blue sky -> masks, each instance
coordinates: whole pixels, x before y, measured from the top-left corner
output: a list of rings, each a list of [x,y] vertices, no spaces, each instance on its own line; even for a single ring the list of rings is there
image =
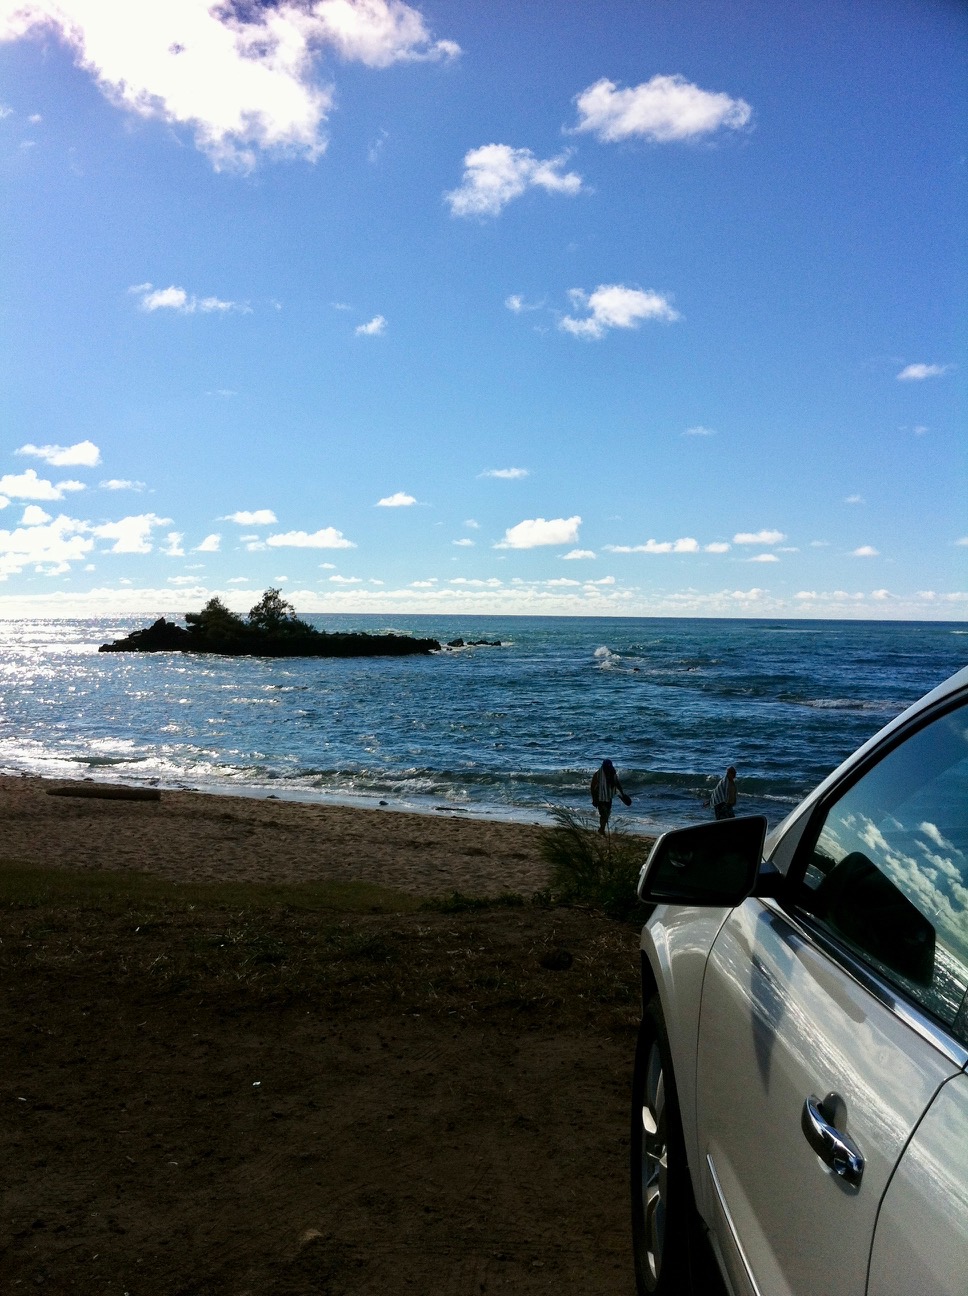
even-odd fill
[[[965,358],[968,9],[953,0],[775,4],[774,0],[403,4],[385,0],[228,0],[0,0],[0,162],[5,255],[0,274],[0,616],[181,613],[215,593],[243,611],[272,583],[302,611],[941,618],[968,617]]]

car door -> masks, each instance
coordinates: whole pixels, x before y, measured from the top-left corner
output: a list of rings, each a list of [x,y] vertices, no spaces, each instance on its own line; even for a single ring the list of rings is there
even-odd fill
[[[696,1091],[702,1204],[737,1292],[779,1296],[861,1296],[866,1290],[878,1212],[896,1166],[936,1096],[967,1062],[964,1004],[968,986],[968,713],[963,707],[935,716],[850,773],[819,802],[793,857],[784,902],[751,899],[730,914],[707,962],[700,1017]],[[892,1241],[878,1230],[878,1257],[888,1253]],[[961,1155],[952,1172],[963,1180],[968,1173]]]

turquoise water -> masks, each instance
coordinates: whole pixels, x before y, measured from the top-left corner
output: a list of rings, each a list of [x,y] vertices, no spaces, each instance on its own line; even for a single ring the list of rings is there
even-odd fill
[[[828,772],[897,713],[966,663],[968,631],[964,624],[644,619],[307,616],[318,628],[408,631],[420,636],[501,639],[501,648],[471,648],[424,658],[286,661],[97,653],[97,646],[145,623],[130,620],[0,621],[0,770],[331,800],[537,819],[552,805],[586,806],[591,772],[608,755],[635,802],[622,818],[645,831],[705,817],[700,800],[728,763],[737,765],[741,811],[766,814],[774,824]]]

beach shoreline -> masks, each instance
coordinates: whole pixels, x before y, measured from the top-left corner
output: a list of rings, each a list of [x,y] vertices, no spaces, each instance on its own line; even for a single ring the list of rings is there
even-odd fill
[[[0,861],[10,864],[63,869],[140,872],[178,882],[222,882],[296,883],[324,881],[365,881],[426,898],[460,892],[487,897],[511,891],[527,896],[548,886],[548,869],[538,852],[542,828],[535,823],[446,811],[421,813],[387,806],[369,807],[303,800],[275,794],[229,793],[161,788],[159,801],[47,795],[53,788],[97,786],[97,780],[60,779],[10,773],[0,775]]]

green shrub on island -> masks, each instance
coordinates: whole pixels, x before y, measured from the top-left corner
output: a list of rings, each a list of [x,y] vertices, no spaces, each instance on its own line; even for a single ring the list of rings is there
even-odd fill
[[[211,598],[199,612],[190,612],[185,615],[186,628],[161,618],[148,627],[99,648],[103,652],[149,652],[170,651],[239,656],[296,657],[400,656],[430,653],[442,649],[437,639],[420,639],[401,634],[354,632],[349,633],[320,631],[298,618],[292,605],[285,600],[278,589],[268,588],[245,618],[233,612],[217,597]]]

